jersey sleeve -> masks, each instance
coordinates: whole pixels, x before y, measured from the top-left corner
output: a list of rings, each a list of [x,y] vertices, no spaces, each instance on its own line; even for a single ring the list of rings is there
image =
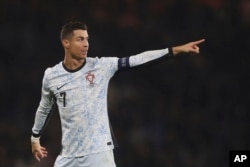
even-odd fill
[[[139,54],[128,57],[124,57],[119,59],[118,62],[118,66],[119,70],[126,69],[131,68],[129,67],[134,67],[148,63],[152,63],[153,62],[161,59],[165,59],[167,56],[167,55],[171,56],[172,55],[172,51],[171,48],[165,48],[167,49],[156,50],[146,51]]]
[[[45,72],[43,79],[42,86],[41,95],[41,99],[38,107],[36,113],[34,123],[32,130],[32,135],[35,137],[40,137],[41,133],[42,132],[49,117],[49,115],[51,111],[52,106],[54,102],[53,95],[50,91],[49,88],[49,83],[48,76],[50,72],[50,68],[48,68]]]
[[[118,69],[118,58],[116,57],[103,57],[105,58],[101,58],[102,65],[105,66],[105,67],[112,76]]]

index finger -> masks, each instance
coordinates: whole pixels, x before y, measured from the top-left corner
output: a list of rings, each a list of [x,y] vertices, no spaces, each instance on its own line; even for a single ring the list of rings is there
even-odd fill
[[[202,39],[200,40],[192,42],[196,45],[197,45],[204,42],[205,40],[206,39]]]

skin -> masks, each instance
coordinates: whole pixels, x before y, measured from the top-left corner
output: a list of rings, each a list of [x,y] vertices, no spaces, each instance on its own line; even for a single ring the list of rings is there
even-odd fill
[[[71,70],[77,69],[79,67],[83,64],[87,56],[89,45],[89,41],[88,43],[89,38],[87,30],[76,30],[73,32],[73,36],[68,38],[69,39],[64,39],[62,40],[62,44],[64,48],[65,52],[64,63],[67,68]]]
[[[43,158],[47,157],[48,152],[45,147],[43,147],[41,146],[39,141],[35,142],[33,142],[31,143],[32,149],[32,151],[34,158],[38,161],[42,160],[40,159]]]
[[[74,70],[80,67],[84,62],[87,56],[88,51],[89,47],[89,38],[87,30],[74,30],[73,35],[61,41],[65,51],[64,62],[65,66],[70,70]],[[176,46],[172,48],[173,50],[173,55],[175,56],[181,53],[199,54],[199,49],[198,45],[204,42],[205,40],[206,39],[201,39],[201,40],[190,42],[183,45]],[[43,158],[47,157],[48,153],[48,152],[45,147],[44,147],[40,145],[40,141],[39,140],[35,142],[31,142],[32,151],[33,155],[37,161],[39,161]]]
[[[181,53],[199,54],[199,49],[198,45],[206,41],[204,40],[206,39],[201,39],[201,40],[190,42],[186,44],[178,46],[176,46],[172,48],[173,50],[173,55],[175,56]]]

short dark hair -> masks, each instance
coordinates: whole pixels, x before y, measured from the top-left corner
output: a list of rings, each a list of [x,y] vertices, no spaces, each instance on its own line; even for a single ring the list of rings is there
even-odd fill
[[[70,22],[69,22],[63,25],[62,30],[61,28],[60,39],[62,40],[66,38],[69,38],[72,34],[73,36],[73,31],[76,30],[87,30],[87,25],[85,23],[78,21],[72,21]]]

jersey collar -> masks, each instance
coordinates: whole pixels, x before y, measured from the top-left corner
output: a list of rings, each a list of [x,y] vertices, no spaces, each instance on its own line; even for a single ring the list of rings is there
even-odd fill
[[[80,70],[84,67],[86,63],[86,58],[84,62],[80,67],[79,67],[73,70],[67,68],[65,64],[64,63],[63,61],[62,64],[62,65],[65,70],[71,73],[76,72]]]

